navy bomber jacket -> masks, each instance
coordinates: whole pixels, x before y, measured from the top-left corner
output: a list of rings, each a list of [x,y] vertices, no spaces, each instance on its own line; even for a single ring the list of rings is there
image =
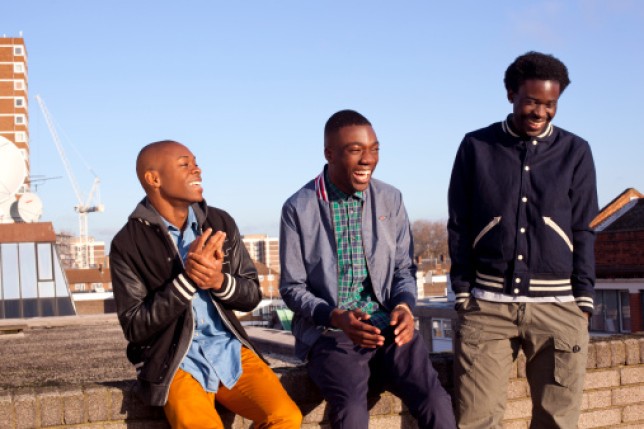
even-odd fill
[[[509,116],[507,120],[465,135],[455,158],[449,190],[449,247],[452,264],[450,276],[457,307],[468,299],[472,288],[514,296],[538,297],[573,296],[582,310],[592,314],[595,276],[594,257],[594,233],[589,224],[598,212],[595,171],[590,147],[586,141],[571,133],[550,124],[541,136],[523,139],[508,127]]]

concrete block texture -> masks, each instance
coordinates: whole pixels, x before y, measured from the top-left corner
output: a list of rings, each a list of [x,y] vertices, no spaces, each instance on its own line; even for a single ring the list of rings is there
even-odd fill
[[[604,388],[612,387],[616,387],[620,385],[620,372],[616,369],[612,369],[608,370],[604,369],[605,370],[599,370],[587,371],[584,380],[584,390]]]
[[[626,360],[626,346],[623,340],[616,341],[610,341],[612,366],[616,366],[625,364]]]
[[[623,408],[622,418],[623,422],[644,422],[644,404],[637,404],[635,405],[630,405]]]
[[[639,339],[629,338],[624,341],[626,348],[626,365],[637,365],[640,361],[640,354]]]
[[[63,424],[63,401],[57,388],[53,388],[37,393],[37,399],[39,403],[40,415],[40,422],[42,427],[46,427],[57,426]]]
[[[0,390],[0,427],[5,428],[13,428],[15,423],[13,412],[14,410],[12,400],[12,395],[8,392]]]
[[[15,429],[28,429],[38,427],[39,423],[36,397],[34,393],[33,389],[20,389],[14,396],[13,400],[15,416]]]
[[[624,367],[620,369],[621,375],[621,385],[627,384],[644,383],[644,366],[636,366],[634,367]],[[644,385],[642,388],[644,389]]]
[[[613,405],[629,405],[633,404],[644,403],[644,388],[641,386],[633,386],[631,387],[623,387],[616,389],[612,391],[612,401]]]
[[[596,368],[607,368],[612,366],[612,360],[610,343],[606,342],[596,342],[594,343],[596,354]]]
[[[84,405],[84,396],[82,390],[79,388],[71,388],[69,389],[61,390],[61,396],[63,404],[63,416],[65,425],[70,425],[86,423]]]
[[[601,428],[612,428],[621,423],[621,409],[616,408],[614,409],[598,410],[594,411],[582,412],[578,424],[578,429]]]

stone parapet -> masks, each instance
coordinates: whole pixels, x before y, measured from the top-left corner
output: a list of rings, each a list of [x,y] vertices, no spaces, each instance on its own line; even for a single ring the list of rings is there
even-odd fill
[[[157,429],[169,427],[160,408],[144,406],[132,392],[134,383],[122,350],[108,350],[109,367],[103,362],[93,367],[91,361],[100,358],[92,355],[79,364],[90,365],[87,376],[80,367],[73,378],[63,378],[68,363],[53,352],[43,367],[37,366],[37,357],[28,355],[25,343],[31,338],[41,346],[48,336],[60,342],[60,336],[54,335],[55,327],[50,327],[42,332],[28,330],[14,339],[0,339],[0,372],[5,380],[15,380],[10,383],[0,381],[0,429],[52,428]],[[579,428],[644,428],[644,336],[618,336],[592,340],[590,347]],[[276,359],[274,354],[268,358],[286,389],[304,413],[303,428],[327,428],[326,405],[306,374],[306,370],[292,359]],[[508,387],[508,401],[504,421],[504,428],[528,429],[531,411],[528,385],[525,376],[525,358],[521,355],[514,367]],[[371,428],[416,428],[415,422],[399,399],[388,393],[370,400]],[[115,336],[114,323],[103,322],[91,327],[85,323],[75,331],[64,331],[68,334],[92,336],[102,336],[98,344],[93,337],[92,350],[99,344],[110,344],[111,349],[125,346],[122,339]],[[292,337],[282,332],[272,332],[259,328],[249,329],[251,336],[262,337],[257,343],[269,353],[288,353],[292,348]],[[431,354],[431,359],[440,376],[441,382],[451,394],[453,386],[452,369],[453,358],[451,353]],[[10,365],[3,354],[8,348],[22,360],[30,361],[34,370],[47,373],[40,377],[16,374],[24,369]],[[250,428],[251,422],[221,409],[222,416],[227,428],[235,429]],[[74,344],[76,351],[81,350],[80,342]],[[276,338],[273,344],[266,338]]]

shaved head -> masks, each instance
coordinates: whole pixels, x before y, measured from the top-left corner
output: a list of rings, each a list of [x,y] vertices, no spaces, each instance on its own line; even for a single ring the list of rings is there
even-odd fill
[[[136,171],[138,179],[145,191],[148,192],[149,185],[146,181],[145,176],[146,172],[159,170],[164,160],[161,154],[171,147],[184,146],[180,143],[172,140],[164,140],[151,143],[142,148],[137,156],[136,165]]]

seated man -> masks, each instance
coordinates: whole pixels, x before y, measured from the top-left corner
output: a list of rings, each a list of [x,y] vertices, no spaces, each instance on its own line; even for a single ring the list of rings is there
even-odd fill
[[[256,270],[242,243],[234,221],[225,211],[207,206],[202,196],[201,170],[193,154],[182,144],[172,141],[162,141],[147,145],[139,153],[136,164],[137,175],[146,194],[112,242],[110,255],[114,295],[119,319],[128,343],[127,356],[137,369],[137,392],[146,404],[163,407],[172,428],[224,428],[215,407],[215,401],[263,428],[300,428],[301,413],[251,343],[232,310],[250,311],[260,302],[261,294]]]
[[[321,174],[287,200],[282,211],[280,241],[281,280],[280,289],[283,300],[294,311],[293,332],[296,338],[296,354],[307,362],[308,372],[329,405],[332,428],[368,428],[367,392],[371,386],[377,392],[387,389],[400,397],[417,419],[420,428],[456,428],[450,397],[442,387],[432,366],[423,340],[415,330],[412,312],[416,291],[415,266],[412,261],[413,248],[409,222],[399,191],[391,186],[371,178],[378,161],[379,142],[369,120],[355,111],[345,110],[335,113],[326,123],[324,135],[324,153],[328,164]]]

